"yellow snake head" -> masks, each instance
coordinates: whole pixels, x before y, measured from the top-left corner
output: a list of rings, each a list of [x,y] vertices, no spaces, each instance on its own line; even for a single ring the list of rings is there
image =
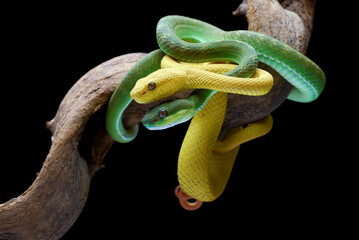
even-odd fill
[[[164,69],[161,69],[152,73],[147,76],[143,78],[138,80],[135,86],[132,90],[130,94],[133,99],[138,103],[147,103],[154,102],[168,97],[178,92],[185,90],[187,76],[186,72],[180,69],[176,68],[168,68]]]

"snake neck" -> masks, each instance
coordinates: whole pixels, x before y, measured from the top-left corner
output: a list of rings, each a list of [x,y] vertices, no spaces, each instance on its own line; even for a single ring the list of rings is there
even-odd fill
[[[223,92],[237,94],[241,94],[251,96],[259,96],[268,93],[273,85],[273,77],[268,73],[262,70],[257,69],[251,78],[241,78],[228,76],[196,69],[188,68],[182,68],[186,73],[186,84],[182,85],[188,89],[208,89]]]
[[[225,84],[223,81],[226,81],[228,85],[228,80],[232,77],[225,77],[220,81],[218,81],[218,75],[214,73],[208,72],[202,70],[189,68],[183,68],[183,69],[186,73],[187,76],[185,85],[186,89],[208,89],[215,90],[219,91],[221,88],[221,86]]]

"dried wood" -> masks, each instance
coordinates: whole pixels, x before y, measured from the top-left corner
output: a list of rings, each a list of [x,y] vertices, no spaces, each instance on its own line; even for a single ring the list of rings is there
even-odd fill
[[[54,136],[51,148],[40,172],[34,182],[23,194],[0,205],[0,239],[59,239],[73,224],[81,212],[87,198],[91,178],[97,170],[101,168],[103,159],[113,143],[104,127],[105,107],[111,95],[133,64],[146,54],[140,53],[134,53],[121,56],[110,60],[93,69],[83,76],[69,91],[63,100],[54,119],[48,122],[47,126]],[[248,0],[241,4],[235,15],[245,15],[249,24],[249,30],[261,32],[274,37],[288,44],[299,51],[305,53],[310,37],[314,12],[315,0],[308,0]],[[230,94],[228,102],[228,107],[224,124],[221,133],[223,138],[227,131],[235,127],[260,119],[275,109],[285,100],[292,88],[286,81],[268,67],[262,66],[274,75],[275,83],[269,94],[261,97],[249,97]],[[129,127],[140,123],[146,109],[155,106],[160,102],[149,105],[141,105],[133,103],[129,106],[124,117],[124,124]],[[190,93],[186,92],[170,99],[185,98]]]

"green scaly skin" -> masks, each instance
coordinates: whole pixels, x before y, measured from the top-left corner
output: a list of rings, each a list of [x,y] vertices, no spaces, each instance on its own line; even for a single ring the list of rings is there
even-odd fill
[[[206,102],[211,98],[213,94],[218,91],[197,90],[196,88],[192,93],[187,99],[180,99],[165,103],[159,105],[155,107],[148,110],[142,120],[143,125],[147,128],[151,130],[160,130],[168,128],[187,121],[189,120],[204,107]],[[165,118],[161,118],[159,114],[160,110],[164,110],[167,112],[167,116]]]
[[[299,102],[309,102],[315,100],[321,93],[325,84],[325,75],[319,67],[309,59],[287,45],[271,37],[259,33],[248,31],[237,31],[227,32],[207,23],[187,17],[177,16],[168,16],[161,19],[157,26],[157,42],[164,53],[158,50],[152,52],[136,63],[125,78],[117,88],[110,100],[106,120],[107,131],[117,141],[125,143],[134,139],[137,134],[138,126],[128,129],[123,128],[122,117],[124,111],[131,101],[130,92],[138,79],[144,77],[160,68],[160,62],[165,53],[181,61],[194,62],[219,61],[229,61],[238,62],[237,55],[244,56],[247,60],[239,61],[240,66],[226,75],[249,77],[256,67],[256,55],[258,56],[258,60],[265,63],[273,68],[295,87],[287,98]],[[158,107],[147,112],[144,123],[149,128],[156,124],[155,129],[162,129],[190,119],[206,104],[215,91],[207,90],[197,90],[188,100],[193,102],[185,104],[175,101],[162,104]],[[158,109],[166,109],[170,114],[165,118],[155,121]],[[255,49],[257,54],[252,54],[251,47]],[[249,56],[245,56],[243,51],[248,52]],[[242,46],[244,50],[238,49],[238,45]]]
[[[180,16],[168,16],[161,19],[157,26],[157,40],[159,45],[163,52],[180,61],[191,62],[220,61],[219,59],[223,57],[222,61],[227,61],[234,57],[229,45],[243,42],[248,44],[255,49],[258,56],[258,60],[270,66],[274,69],[290,83],[294,86],[293,90],[288,97],[288,99],[299,102],[310,102],[318,98],[323,90],[326,80],[324,73],[318,66],[307,57],[285,44],[269,36],[255,32],[249,31],[233,31],[227,32],[207,23],[191,18]],[[191,104],[198,107],[195,109],[189,109],[185,113],[180,105],[174,102],[168,102],[147,111],[142,123],[149,129],[155,130],[164,129],[170,127],[188,120],[202,108],[216,91],[204,90],[197,91],[207,91],[194,99],[201,103]],[[158,118],[158,110],[165,110],[169,113],[167,118]],[[238,76],[239,67],[226,75]],[[223,46],[221,41],[225,41],[228,46]],[[178,115],[178,117],[172,116],[172,114]]]
[[[160,69],[161,60],[165,54],[159,49],[148,54],[137,62],[130,70],[121,82],[111,97],[109,103],[106,115],[106,125],[107,131],[114,140],[122,143],[126,143],[131,141],[137,136],[138,130],[138,125],[136,125],[130,129],[126,129],[123,125],[122,119],[123,113],[132,100],[130,93],[132,89],[135,85],[137,80],[144,77],[153,72]]]

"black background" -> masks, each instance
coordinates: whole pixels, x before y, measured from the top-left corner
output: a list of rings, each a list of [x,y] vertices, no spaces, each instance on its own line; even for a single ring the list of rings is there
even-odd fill
[[[115,143],[104,161],[105,167],[92,178],[88,200],[80,217],[62,239],[116,239],[129,234],[133,236],[187,236],[191,230],[191,235],[202,236],[229,233],[241,234],[251,227],[254,233],[265,231],[280,233],[282,228],[292,229],[292,233],[299,234],[309,229],[318,233],[326,228],[323,222],[330,223],[341,210],[336,207],[336,195],[340,185],[338,181],[342,172],[338,158],[343,159],[343,154],[337,157],[336,145],[339,121],[336,117],[339,86],[339,70],[333,62],[334,54],[340,51],[335,46],[337,39],[331,32],[338,21],[331,21],[331,13],[336,7],[318,0],[313,31],[307,55],[323,69],[327,77],[327,84],[320,98],[314,102],[307,104],[286,101],[273,113],[274,127],[268,135],[245,144],[241,148],[226,190],[215,202],[205,204],[197,212],[187,212],[181,208],[173,191],[178,184],[176,172],[178,154],[188,123],[165,131],[149,131],[141,125],[138,137],[132,142],[127,144]],[[87,3],[83,5],[57,4],[10,6],[1,10],[8,15],[2,22],[2,64],[1,68],[2,150],[0,185],[0,204],[23,193],[33,182],[45,159],[51,144],[51,134],[45,128],[45,122],[53,118],[63,97],[75,82],[88,71],[103,62],[120,55],[133,52],[149,52],[157,48],[155,37],[155,27],[158,20],[165,15],[175,14],[198,18],[226,30],[247,29],[246,21],[232,16],[231,12],[236,9],[240,1],[226,1],[222,4],[206,1],[205,5],[195,4],[191,1],[171,2],[164,1],[128,2],[122,5],[102,2],[96,3]],[[264,228],[271,225],[271,230]]]

